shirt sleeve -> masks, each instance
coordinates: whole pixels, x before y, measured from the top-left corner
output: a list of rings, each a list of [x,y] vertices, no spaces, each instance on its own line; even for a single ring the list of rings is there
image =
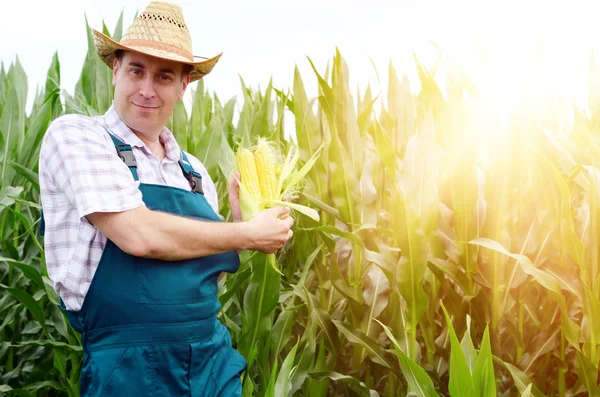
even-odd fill
[[[218,197],[216,187],[204,165],[195,157],[186,152],[185,153],[188,159],[194,170],[198,172],[202,175],[202,184],[204,195],[208,202],[211,206],[216,214],[223,220],[224,218],[219,212]]]
[[[44,137],[40,150],[40,171],[58,191],[66,196],[82,218],[94,212],[120,212],[136,208],[144,204],[138,182],[134,180],[130,170],[118,156],[111,138],[101,125],[91,118],[77,115],[66,115],[55,120],[49,127]]]

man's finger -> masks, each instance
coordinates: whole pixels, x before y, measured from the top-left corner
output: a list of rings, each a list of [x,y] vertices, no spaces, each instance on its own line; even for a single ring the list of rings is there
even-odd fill
[[[290,216],[289,216],[284,220],[287,220],[289,224],[290,229],[293,226],[294,222],[294,218],[293,218]]]
[[[237,187],[239,186],[238,182],[240,177],[240,175],[238,172],[234,172],[233,175],[234,176],[231,181],[230,184],[231,187]]]
[[[277,206],[276,208],[275,206],[277,212],[277,216],[280,217],[289,213],[289,208],[288,208],[284,206]]]

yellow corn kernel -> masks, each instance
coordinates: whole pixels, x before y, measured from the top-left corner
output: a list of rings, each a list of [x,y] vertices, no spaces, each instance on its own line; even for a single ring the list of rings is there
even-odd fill
[[[277,181],[274,158],[271,146],[264,140],[260,140],[254,153],[262,197],[266,200],[274,200],[278,199],[276,189],[277,191]]]
[[[250,195],[257,203],[262,200],[260,182],[253,153],[247,149],[241,149],[238,153],[238,166],[241,178],[241,181]]]

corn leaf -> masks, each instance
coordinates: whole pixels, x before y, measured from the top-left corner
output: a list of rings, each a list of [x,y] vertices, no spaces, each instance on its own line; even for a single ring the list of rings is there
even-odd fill
[[[482,343],[472,371],[474,384],[477,395],[484,397],[493,397],[497,396],[496,383],[491,348],[489,333],[489,328],[486,326],[484,333]]]
[[[350,328],[342,322],[338,320],[332,320],[333,323],[344,336],[352,343],[358,344],[365,348],[370,358],[375,362],[385,367],[392,368],[383,355],[384,354],[379,345],[373,340],[359,330]]]
[[[321,380],[327,378],[337,382],[342,382],[346,383],[353,388],[358,392],[363,393],[371,397],[379,397],[379,395],[376,391],[371,389],[361,381],[351,376],[345,375],[338,373],[330,371],[317,371],[309,373],[310,377],[317,380]]]
[[[44,288],[44,283],[41,275],[38,270],[31,266],[20,262],[10,258],[0,257],[0,262],[5,262],[14,267],[20,269],[27,278],[31,280],[40,288]]]
[[[451,348],[450,363],[450,369],[449,392],[452,397],[464,397],[477,396],[478,394],[475,388],[475,384],[466,359],[464,355],[460,344],[449,316],[442,302],[441,305],[443,310],[450,335]]]
[[[73,345],[68,344],[63,342],[48,340],[26,340],[28,341],[23,341],[13,344],[17,347],[24,346],[41,346],[76,354],[83,354],[83,350],[81,346]]]
[[[45,321],[45,316],[44,312],[42,308],[34,298],[34,297],[25,291],[20,289],[12,288],[6,286],[0,283],[0,287],[4,289],[11,294],[18,300],[31,312],[34,317],[36,321],[38,321],[46,333],[47,333]]]
[[[280,288],[280,274],[273,268],[267,255],[261,254],[256,256],[252,264],[252,274],[243,298],[244,320],[244,324],[242,334],[238,346],[238,350],[248,359],[250,353],[259,341],[265,341],[269,336],[272,326],[270,319],[273,311],[278,303]],[[262,353],[268,355],[268,351]]]
[[[431,379],[423,369],[413,360],[404,353],[389,328],[379,320],[375,319],[382,327],[395,348],[398,358],[401,370],[412,391],[419,397],[436,397],[440,395],[435,390],[435,388]]]
[[[299,339],[294,346],[290,351],[286,357],[283,362],[276,381],[275,386],[275,396],[282,397],[288,396],[292,388],[292,384],[291,380],[292,378],[291,374],[296,355],[296,353],[299,343]]]

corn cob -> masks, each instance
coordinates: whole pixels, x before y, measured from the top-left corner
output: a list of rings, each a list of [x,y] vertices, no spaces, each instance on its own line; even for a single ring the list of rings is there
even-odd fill
[[[278,200],[277,188],[278,182],[276,174],[274,158],[271,147],[265,140],[261,140],[258,144],[254,154],[262,196],[264,200]]]
[[[241,149],[238,154],[238,166],[241,178],[241,181],[252,198],[258,203],[262,201],[262,197],[259,178],[254,156],[250,150],[246,149]]]
[[[258,142],[254,153],[245,148],[239,149],[236,156],[237,164],[241,179],[239,202],[243,221],[249,221],[261,211],[275,204],[289,207],[306,215],[318,222],[320,217],[314,209],[298,204],[287,202],[281,200],[282,193],[288,192],[304,178],[316,160],[321,150],[322,146],[300,170],[296,171],[295,167],[298,160],[298,152],[290,150],[284,164],[276,163],[272,147],[266,140],[262,139]],[[275,254],[266,254],[267,261],[274,270],[280,274]]]

